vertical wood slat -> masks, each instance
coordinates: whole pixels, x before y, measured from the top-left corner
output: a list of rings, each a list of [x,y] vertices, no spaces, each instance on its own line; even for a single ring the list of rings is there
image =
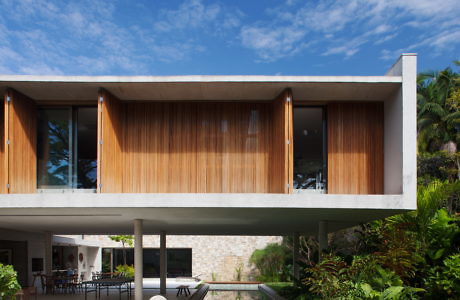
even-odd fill
[[[105,91],[101,117],[101,133],[103,144],[100,148],[100,181],[102,185],[101,192],[185,193],[258,192],[269,192],[269,180],[270,124],[270,106],[266,103],[249,104],[231,103],[122,103]],[[122,138],[120,144],[115,142],[121,131]]]
[[[383,194],[383,103],[332,103],[327,106],[328,122],[328,193],[333,194]]]
[[[122,174],[127,171],[123,166],[123,154],[122,150],[123,128],[123,104],[108,92],[101,90],[98,96],[103,98],[103,102],[99,104],[101,109],[98,121],[98,126],[100,129],[100,140],[103,143],[98,145],[99,149],[98,166],[100,175],[98,184],[100,192],[109,193],[120,193],[123,191],[122,184]]]
[[[37,137],[37,108],[35,102],[26,96],[16,91],[10,89],[7,94],[10,98],[10,102],[6,103],[5,110],[5,120],[7,136],[6,139],[10,142],[7,146],[8,179],[9,189],[9,193],[35,193],[37,184],[37,155],[36,151]]]
[[[8,180],[7,181],[8,176],[7,171],[8,173],[7,165],[8,167],[7,160],[7,147],[6,143],[7,135],[5,134],[7,127],[8,129],[6,122],[9,121],[5,117],[6,111],[5,113],[5,108],[7,104],[8,91],[5,92],[3,101],[4,101],[0,107],[0,165],[0,195],[8,192],[7,186]]]
[[[293,139],[292,94],[291,90],[285,90],[278,98],[273,101],[271,109],[272,109],[271,130],[271,145],[270,168],[270,192],[275,193],[292,193],[293,187]]]

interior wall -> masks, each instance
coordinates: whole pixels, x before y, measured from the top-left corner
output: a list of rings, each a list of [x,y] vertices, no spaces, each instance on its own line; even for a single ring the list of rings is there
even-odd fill
[[[402,194],[403,190],[403,178],[402,180],[403,172],[403,144],[402,146],[403,140],[403,124],[402,99],[401,88],[387,101],[385,101],[384,108],[385,113],[384,126],[384,160],[385,164],[384,171],[384,194]]]
[[[332,103],[327,106],[328,121],[328,176],[327,189],[329,194],[383,194],[384,139],[383,103]]]
[[[6,241],[13,241],[27,244],[26,253],[23,252],[23,250],[13,252],[13,256],[22,261],[22,264],[26,265],[26,268],[16,269],[16,271],[21,272],[20,276],[24,282],[24,286],[28,286],[32,285],[33,281],[32,262],[32,258],[40,258],[44,259],[44,239],[43,234],[28,232],[9,230],[0,228],[0,240]],[[9,247],[1,241],[0,242],[0,248],[4,249]],[[38,278],[33,284],[38,287],[41,285]]]

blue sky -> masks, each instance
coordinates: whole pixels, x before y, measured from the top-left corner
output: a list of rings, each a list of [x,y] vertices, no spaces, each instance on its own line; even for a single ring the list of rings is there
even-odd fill
[[[419,70],[443,69],[460,58],[460,6],[457,0],[355,0],[333,1],[269,0],[242,0],[222,1],[188,0],[145,1],[111,0],[48,1],[40,0],[0,0],[0,74],[84,75],[153,75],[200,74],[325,75],[383,75],[402,52],[418,52]]]

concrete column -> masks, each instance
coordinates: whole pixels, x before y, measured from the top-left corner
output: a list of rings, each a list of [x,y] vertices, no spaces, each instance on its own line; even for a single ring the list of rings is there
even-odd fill
[[[299,253],[299,235],[298,233],[294,233],[293,236],[293,272],[294,282],[298,280],[299,280],[300,276],[299,263],[298,265]]]
[[[139,219],[134,219],[134,258],[135,276],[134,280],[135,288],[135,300],[143,300],[143,220]]]
[[[167,263],[166,242],[166,232],[162,231],[160,234],[160,294],[162,295],[166,295],[166,288],[167,268]]]
[[[327,222],[325,221],[320,221],[319,224],[318,232],[319,250],[319,259],[321,262],[321,255],[323,250],[327,249],[328,245],[328,241]]]
[[[44,268],[46,276],[47,275],[52,275],[52,250],[53,234],[50,232],[45,232],[44,236],[45,246],[44,244],[45,254],[44,260],[45,264]]]

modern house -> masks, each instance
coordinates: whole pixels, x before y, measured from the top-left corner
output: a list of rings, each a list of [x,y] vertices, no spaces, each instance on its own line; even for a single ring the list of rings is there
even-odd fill
[[[40,76],[0,75],[0,91],[5,95],[0,114],[0,134],[3,141],[0,145],[0,229],[45,233],[45,271],[51,273],[51,234],[135,234],[134,260],[136,269],[135,288],[136,299],[141,299],[143,270],[142,241],[143,234],[160,234],[160,272],[162,293],[166,287],[166,235],[283,235],[318,234],[321,247],[326,247],[327,233],[416,208],[416,54],[403,54],[385,76],[140,76],[126,77],[104,76]]]

